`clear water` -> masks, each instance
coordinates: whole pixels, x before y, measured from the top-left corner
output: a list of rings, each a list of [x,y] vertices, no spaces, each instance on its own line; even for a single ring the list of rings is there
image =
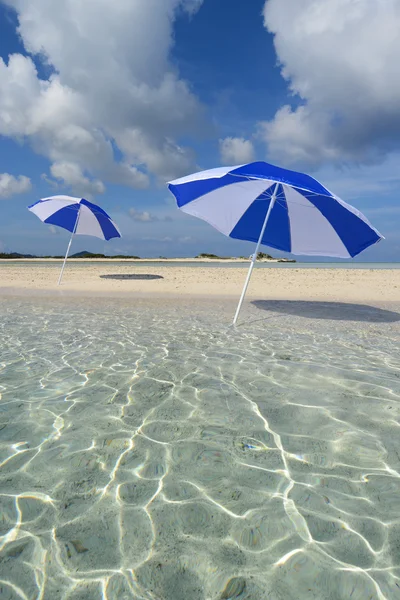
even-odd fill
[[[250,261],[236,262],[223,261],[219,262],[183,261],[168,262],[164,261],[121,261],[115,260],[110,263],[109,261],[90,261],[81,260],[72,262],[74,267],[86,267],[94,264],[103,267],[111,265],[121,267],[133,266],[148,267],[161,267],[161,266],[174,268],[178,267],[223,268],[239,268],[248,267]],[[335,268],[340,269],[400,269],[400,263],[377,263],[347,262],[346,261],[333,263],[325,262],[301,262],[291,263],[257,262],[257,268],[290,269],[316,268],[329,269]],[[5,260],[0,263],[0,277],[2,271],[8,268],[14,268],[17,266],[39,266],[42,268],[59,269],[62,264],[62,260],[54,260],[50,262],[45,261],[25,260]]]
[[[227,303],[202,304],[108,300],[89,301],[42,299],[39,304],[21,298],[3,300],[0,305],[0,599],[144,600],[299,600],[400,599],[400,462],[399,439],[400,393],[400,306],[373,307],[297,302],[256,303],[245,308],[240,328],[229,327],[234,306]]]

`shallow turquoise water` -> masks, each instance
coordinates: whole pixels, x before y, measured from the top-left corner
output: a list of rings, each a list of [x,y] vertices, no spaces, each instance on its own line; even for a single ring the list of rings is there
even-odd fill
[[[111,265],[121,267],[137,266],[142,267],[165,267],[172,268],[193,267],[217,269],[236,268],[241,268],[249,266],[249,260],[238,262],[221,261],[219,262],[183,261],[170,262],[164,261],[120,261],[116,259],[111,262],[98,260],[97,262],[81,260],[72,262],[74,268],[78,267],[85,268],[89,265],[94,265],[108,267]],[[382,262],[376,263],[370,263],[350,261],[332,262],[298,262],[294,263],[264,262],[257,262],[257,269],[261,268],[284,269],[306,269],[310,268],[327,269],[370,269],[385,270],[400,269],[400,262],[396,262],[386,263]],[[5,271],[9,268],[33,266],[40,266],[41,268],[60,269],[63,260],[54,260],[50,262],[18,259],[19,260],[6,260],[0,261],[0,273]]]
[[[158,301],[88,300],[43,298],[34,302],[10,298],[0,303],[0,599],[216,600],[389,599],[400,598],[400,465],[399,434],[400,396],[400,306],[371,307],[299,302],[256,303],[246,307],[240,328],[229,327],[234,306],[226,303],[197,304]]]

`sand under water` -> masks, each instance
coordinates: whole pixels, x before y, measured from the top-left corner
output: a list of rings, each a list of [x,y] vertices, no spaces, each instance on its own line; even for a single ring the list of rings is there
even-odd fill
[[[227,300],[154,299],[51,297],[27,298],[8,296],[0,299],[0,595],[1,599],[82,600],[245,600],[355,600],[400,598],[400,464],[399,441],[400,391],[400,303],[383,304],[260,300],[246,305],[240,327],[230,327],[235,303]]]

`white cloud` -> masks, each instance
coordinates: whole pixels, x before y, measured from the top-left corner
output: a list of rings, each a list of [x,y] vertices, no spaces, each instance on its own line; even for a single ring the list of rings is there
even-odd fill
[[[156,136],[139,128],[130,128],[123,131],[116,135],[116,141],[119,147],[129,159],[139,164],[143,164],[163,182],[174,179],[177,173],[181,175],[188,173],[194,166],[194,154],[189,148],[182,148],[170,138],[166,137],[162,142],[157,143]]]
[[[167,215],[164,214],[156,215],[147,211],[139,211],[134,208],[130,208],[128,212],[131,219],[138,222],[147,223],[151,223],[163,221],[166,222],[170,222],[173,220],[171,216],[167,214]]]
[[[59,162],[52,164],[50,170],[53,177],[58,180],[71,186],[73,193],[80,197],[86,195],[90,196],[93,194],[103,194],[105,191],[105,187],[100,180],[91,180],[84,175],[79,165],[65,161],[63,162]]]
[[[353,161],[368,163],[377,162],[400,145],[400,79],[397,74],[400,57],[400,3],[396,0],[330,0],[326,2],[311,0],[267,0],[264,8],[265,26],[274,36],[274,43],[284,76],[299,101],[295,106],[285,106],[278,111],[273,120],[261,124],[260,133],[267,143],[270,157],[288,164],[306,164],[316,166],[328,161],[340,164]]]
[[[7,64],[0,59],[0,135],[28,140],[36,151],[48,157],[56,171],[67,164],[74,167],[63,168],[61,180],[74,187],[78,172],[80,182],[98,192],[101,179],[140,188],[149,186],[149,173],[161,179],[182,175],[194,166],[192,153],[179,145],[179,136],[193,129],[201,117],[201,108],[197,99],[169,62],[169,55],[173,42],[173,24],[177,11],[185,9],[190,15],[201,6],[201,0],[125,0],[82,2],[78,0],[65,0],[61,3],[53,3],[48,0],[5,0],[7,4],[17,11],[21,38],[27,50],[48,65],[52,73],[48,80],[40,79],[31,58],[17,54],[10,56]]]
[[[132,207],[129,211],[129,213],[130,217],[135,221],[146,223],[157,221],[158,219],[157,217],[151,214],[147,211],[143,211],[143,212],[137,210],[133,208]]]
[[[254,159],[254,148],[252,142],[243,138],[238,138],[228,137],[219,141],[221,159],[223,163],[229,165],[244,164],[250,162]]]
[[[8,198],[14,195],[24,193],[30,190],[32,186],[29,178],[21,175],[16,177],[7,173],[2,173],[4,174],[0,174],[0,198]]]

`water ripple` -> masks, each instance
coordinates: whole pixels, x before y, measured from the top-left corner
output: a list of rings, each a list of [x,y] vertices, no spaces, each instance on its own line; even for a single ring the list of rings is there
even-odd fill
[[[280,319],[262,321],[262,312],[254,306],[245,328],[232,329],[226,321],[226,304],[200,305],[102,300],[87,302],[42,299],[40,303],[9,299],[0,305],[0,595],[2,599],[177,600],[280,599],[391,600],[400,597],[400,453],[398,445],[400,406],[399,321],[348,323],[336,312],[332,320],[284,311]]]

